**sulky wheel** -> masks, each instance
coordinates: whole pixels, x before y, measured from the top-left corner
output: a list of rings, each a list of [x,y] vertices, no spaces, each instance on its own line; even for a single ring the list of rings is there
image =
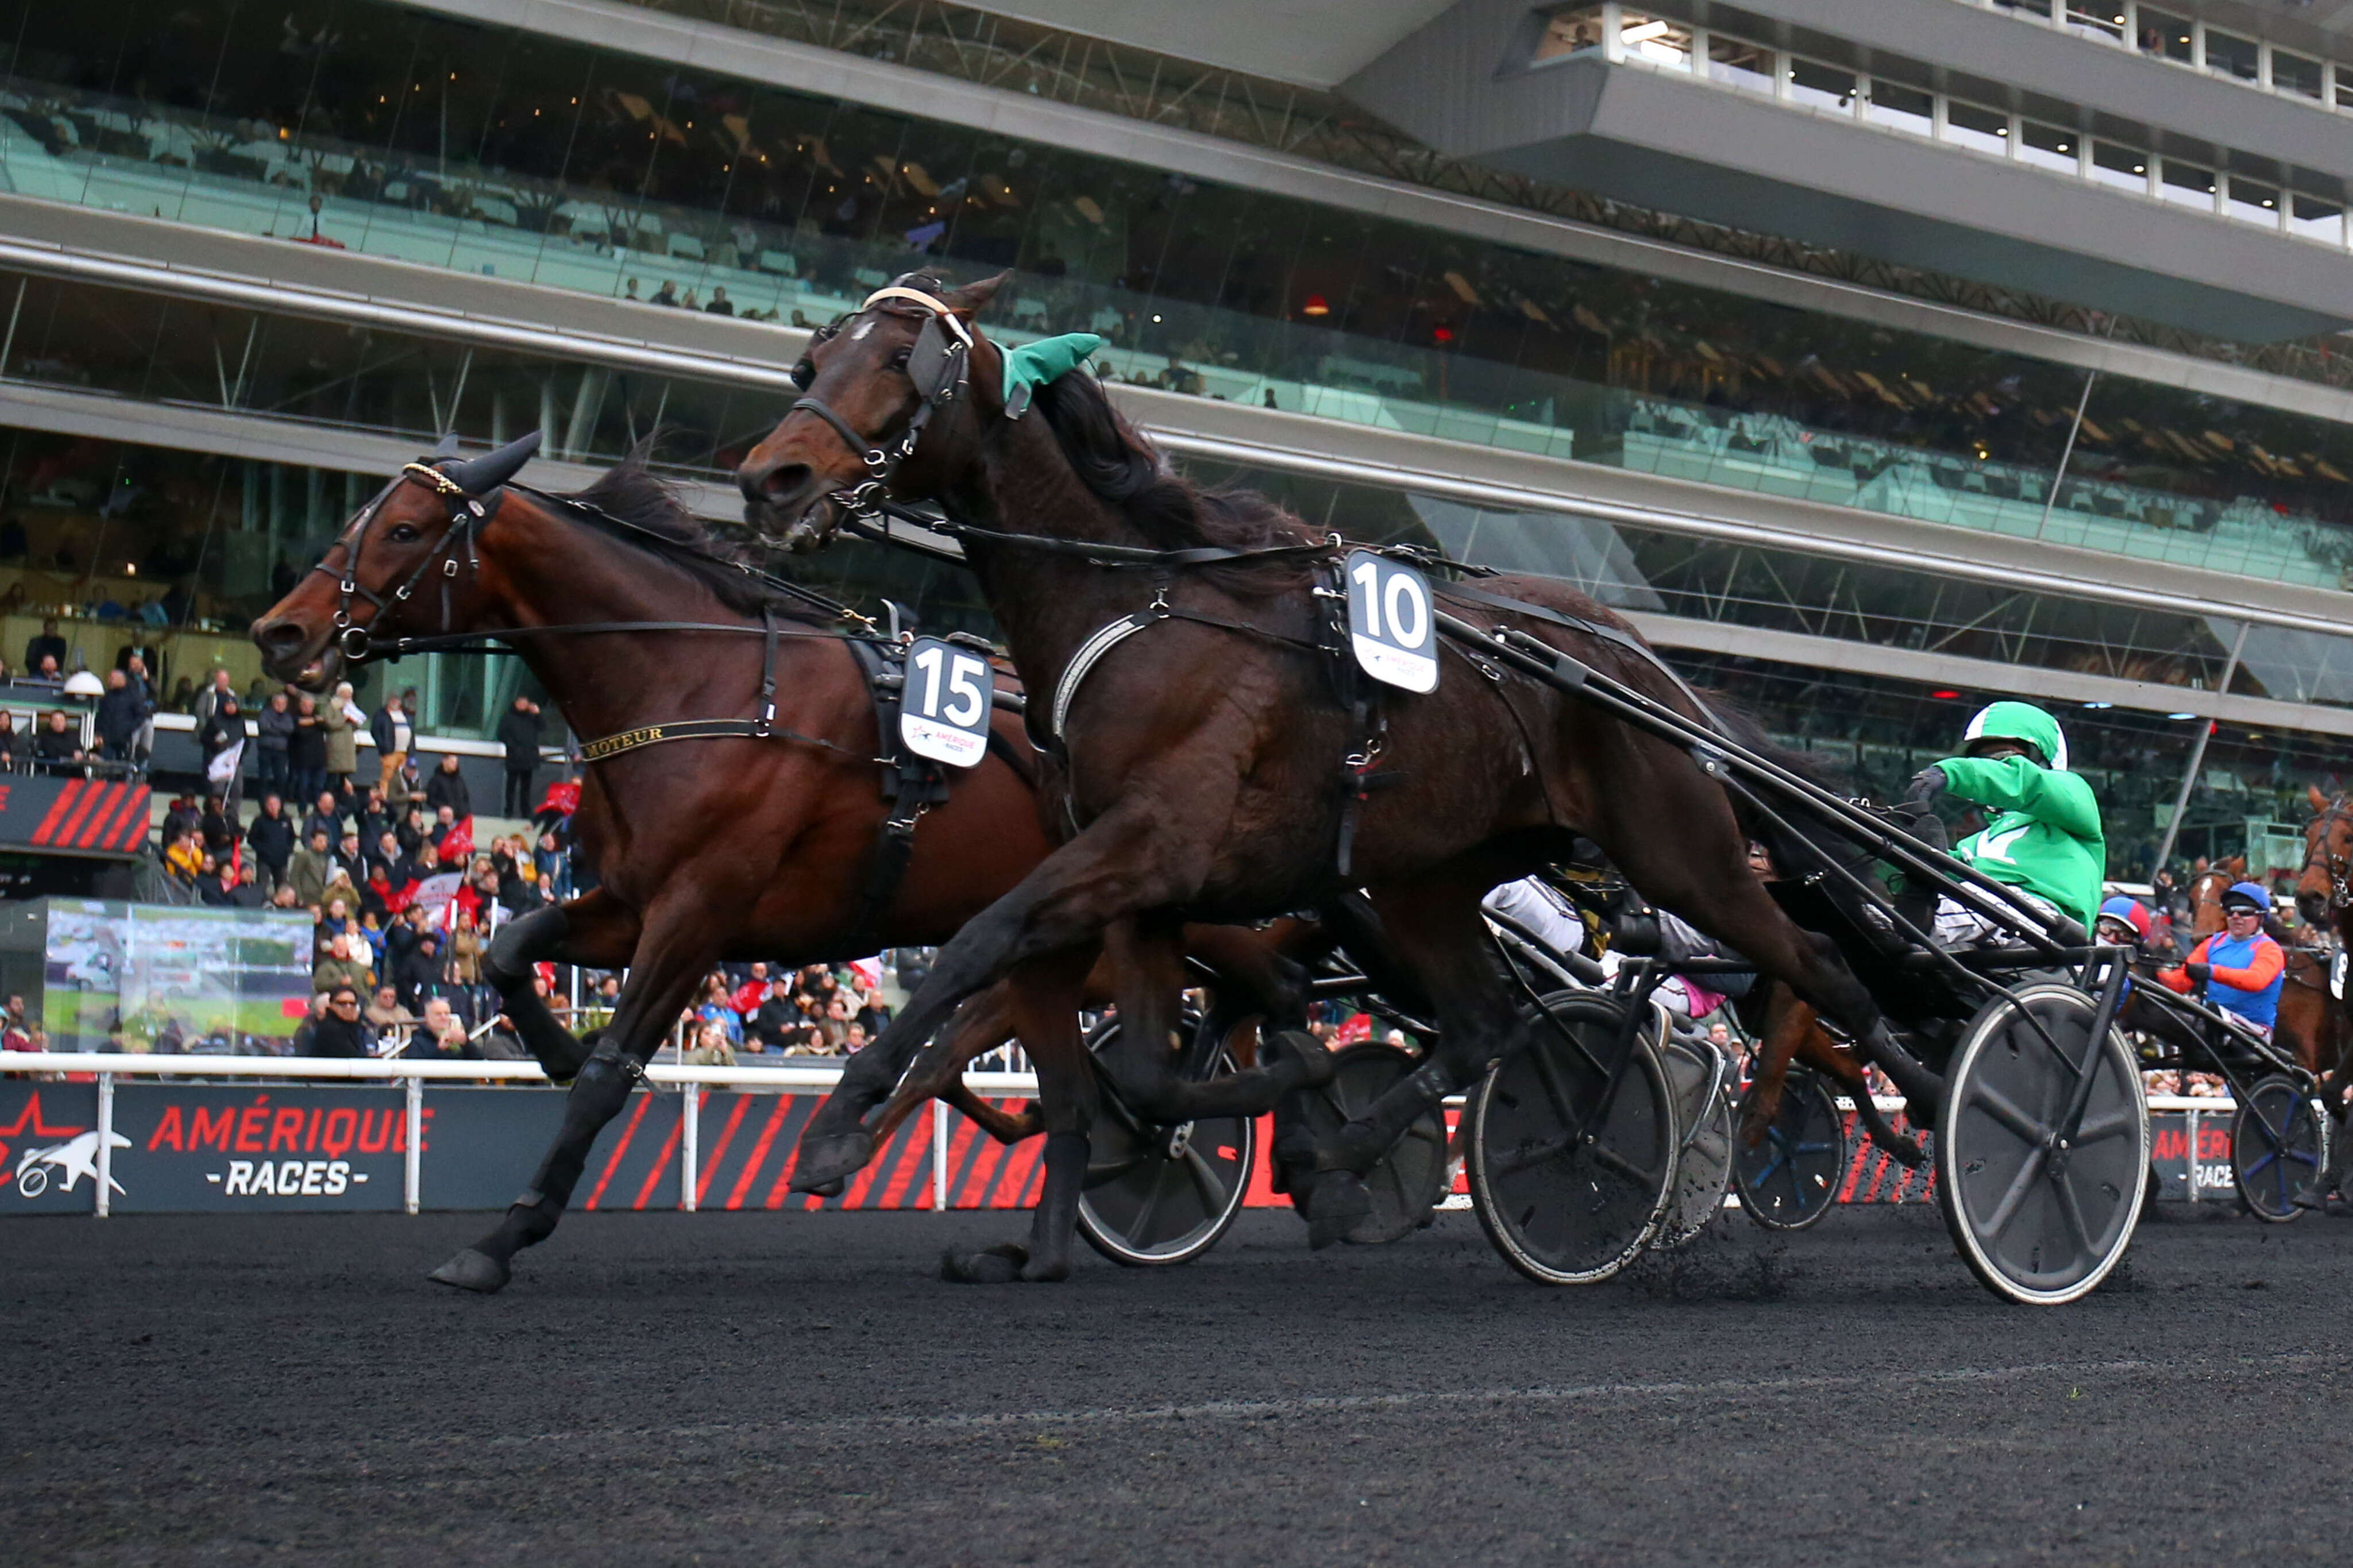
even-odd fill
[[[1499,1063],[1471,1094],[1468,1168],[1474,1210],[1493,1244],[1514,1268],[1541,1284],[1587,1284],[1609,1279],[1639,1255],[1662,1221],[1672,1198],[1679,1137],[1672,1096],[1655,1041],[1656,1016],[1643,1017],[1631,1042],[1631,1053],[1607,1104],[1599,1103],[1621,1046],[1622,1002],[1592,993],[1560,992],[1543,998],[1528,1046]]]
[[[1732,1179],[1732,1159],[1735,1136],[1734,1106],[1726,1059],[1711,1046],[1671,1037],[1663,1053],[1663,1064],[1675,1097],[1678,1125],[1682,1133],[1673,1193],[1668,1210],[1651,1241],[1653,1247],[1674,1248],[1696,1237],[1721,1213]]]
[[[2101,1042],[2089,1039],[2097,1000],[2067,984],[2026,984],[1987,1004],[1967,1027],[1950,1060],[1936,1144],[1938,1198],[1956,1246],[1984,1284],[2007,1300],[2026,1304],[2060,1304],[2085,1295],[2106,1277],[2128,1247],[2143,1205],[2151,1133],[2138,1065],[2114,1027]]]
[[[2286,1223],[2304,1212],[2294,1202],[2326,1169],[2327,1128],[2322,1109],[2286,1077],[2274,1074],[2254,1083],[2238,1107],[2232,1123],[2233,1176],[2240,1197],[2250,1213],[2268,1223]]]
[[[1366,1245],[1394,1242],[1428,1225],[1442,1195],[1448,1163],[1446,1130],[1441,1110],[1434,1107],[1412,1123],[1364,1181],[1374,1208],[1345,1235],[1347,1242]],[[1419,1058],[1388,1045],[1366,1041],[1335,1054],[1333,1082],[1306,1095],[1306,1121],[1318,1144],[1327,1142],[1346,1123],[1363,1113],[1384,1091],[1416,1069]]]
[[[1807,1228],[1820,1220],[1832,1207],[1850,1152],[1845,1119],[1827,1082],[1818,1072],[1793,1066],[1787,1074],[1778,1113],[1754,1149],[1736,1141],[1732,1170],[1745,1214],[1758,1226],[1770,1230],[1793,1231]]]
[[[1255,1153],[1256,1121],[1246,1116],[1207,1118],[1172,1127],[1141,1122],[1121,1102],[1107,1082],[1102,1091],[1102,1110],[1091,1131],[1091,1152],[1078,1217],[1080,1234],[1101,1254],[1122,1266],[1152,1267],[1186,1263],[1209,1250],[1231,1225],[1244,1203]],[[1098,1053],[1116,1037],[1116,1021],[1100,1026],[1089,1045]],[[1232,1073],[1232,1060],[1220,1052],[1216,1072]]]

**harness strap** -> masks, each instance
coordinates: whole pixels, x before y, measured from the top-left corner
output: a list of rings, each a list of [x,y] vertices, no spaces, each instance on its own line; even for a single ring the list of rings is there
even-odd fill
[[[872,445],[840,416],[823,401],[810,396],[802,396],[790,405],[787,413],[807,412],[816,416],[831,426],[848,446],[852,454],[858,456],[871,469],[885,462],[886,454]]]
[[[859,752],[830,741],[755,721],[737,719],[668,721],[581,743],[580,755],[585,763],[597,763],[655,744],[677,741],[727,738],[779,739],[820,748],[860,761],[871,761]]]
[[[1690,685],[1639,637],[1607,625],[1456,583],[1435,587],[1435,593],[1507,611],[1599,639],[1630,653],[1667,678],[1673,687],[1697,708],[1711,727],[1721,732],[1726,728],[1721,720]]]
[[[779,638],[779,630],[772,607],[764,605],[762,611],[765,642],[762,673],[758,694],[761,705],[760,714],[755,722],[756,732],[765,737],[772,729],[776,714],[776,665]]]
[[[723,623],[669,621],[623,621],[512,627],[498,631],[395,637],[379,643],[367,635],[368,627],[350,627],[339,643],[347,659],[362,663],[428,652],[502,652],[500,643],[513,637],[532,636],[579,636],[644,632],[681,632],[765,637],[770,638],[802,637],[862,642],[875,639],[872,635],[812,628],[803,629]]]
[[[1046,744],[1058,748],[1063,745],[1068,711],[1083,679],[1097,662],[1120,643],[1166,616],[1163,613],[1145,611],[1134,613],[1101,627],[1078,648],[1065,667],[1056,685],[1044,731]]]

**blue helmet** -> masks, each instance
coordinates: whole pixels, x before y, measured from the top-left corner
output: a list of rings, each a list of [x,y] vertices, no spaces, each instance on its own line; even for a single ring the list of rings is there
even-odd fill
[[[2273,908],[2272,897],[2266,889],[2251,881],[2242,881],[2233,885],[2221,896],[2220,901],[2224,910],[2242,909],[2267,914]]]

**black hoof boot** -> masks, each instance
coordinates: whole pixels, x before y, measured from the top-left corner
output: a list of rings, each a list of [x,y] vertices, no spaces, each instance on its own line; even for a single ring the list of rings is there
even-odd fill
[[[942,1280],[952,1283],[999,1285],[1018,1282],[1029,1258],[1028,1247],[1017,1243],[1004,1243],[973,1254],[944,1253],[939,1272]]]
[[[433,1281],[475,1293],[495,1294],[511,1280],[511,1269],[507,1264],[474,1248],[469,1248],[459,1252],[427,1276]]]
[[[862,1128],[845,1133],[821,1137],[802,1142],[790,1185],[791,1192],[821,1194],[828,1186],[836,1186],[861,1169],[871,1161],[876,1149],[873,1137]]]
[[[1295,1076],[1298,1087],[1304,1089],[1320,1089],[1331,1083],[1335,1073],[1331,1052],[1312,1034],[1293,1029],[1273,1035],[1261,1047],[1261,1061],[1266,1067],[1287,1077]]]
[[[1345,1169],[1322,1172],[1315,1179],[1305,1206],[1309,1223],[1311,1249],[1321,1250],[1348,1238],[1350,1232],[1373,1213],[1373,1204],[1361,1178]]]

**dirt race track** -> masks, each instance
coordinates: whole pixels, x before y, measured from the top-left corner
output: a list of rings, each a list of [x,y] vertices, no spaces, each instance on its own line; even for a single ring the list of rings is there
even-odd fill
[[[1000,1239],[1016,1215],[910,1214],[575,1215],[497,1299],[461,1297],[422,1274],[481,1227],[480,1216],[21,1219],[0,1227],[5,1479],[0,1485],[0,1561],[16,1563],[2345,1563],[2353,1547],[2353,1480],[2342,1436],[2353,1406],[2353,1221],[2179,1220],[2146,1226],[2120,1279],[2073,1309],[2006,1308],[1975,1286],[1931,1211],[1840,1213],[1813,1233],[1775,1240],[1731,1215],[1677,1264],[1588,1291],[1542,1290],[1506,1271],[1465,1215],[1392,1247],[1311,1256],[1289,1215],[1253,1214],[1201,1265],[1146,1275],[1087,1258],[1064,1287],[950,1288],[927,1272],[944,1242]]]

